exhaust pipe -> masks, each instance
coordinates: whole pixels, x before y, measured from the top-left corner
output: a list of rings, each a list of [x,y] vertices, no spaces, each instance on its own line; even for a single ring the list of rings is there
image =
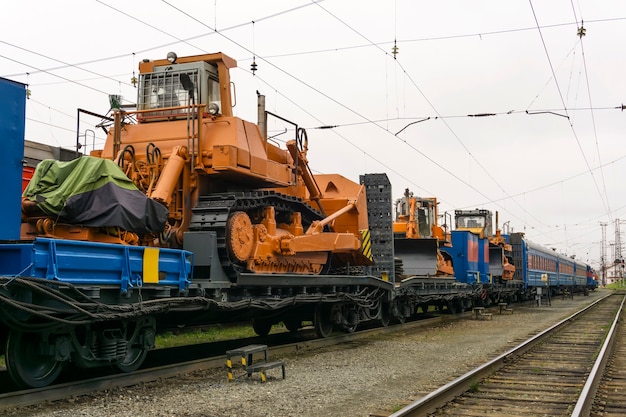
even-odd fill
[[[265,111],[265,96],[257,92],[258,102],[257,106],[258,116],[258,125],[263,139],[267,141],[267,119]]]

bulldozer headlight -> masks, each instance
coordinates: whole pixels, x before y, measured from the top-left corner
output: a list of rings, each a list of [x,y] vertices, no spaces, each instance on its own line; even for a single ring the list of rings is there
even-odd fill
[[[219,106],[217,103],[213,102],[208,105],[208,110],[209,114],[213,115],[217,115],[219,112]]]
[[[171,63],[173,64],[176,63],[177,57],[176,53],[172,52],[169,52],[167,55],[167,60]]]

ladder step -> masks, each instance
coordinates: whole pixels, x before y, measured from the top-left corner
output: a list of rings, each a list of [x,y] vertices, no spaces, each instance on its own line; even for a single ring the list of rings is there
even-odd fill
[[[282,372],[282,379],[285,379],[285,365],[283,361],[277,360],[278,361],[264,362],[260,362],[246,367],[246,370],[249,376],[250,375],[255,372],[259,372],[261,377],[261,381],[264,382],[266,381],[266,376],[265,371],[271,369],[275,368],[280,367]]]
[[[479,314],[478,318],[484,320],[491,320],[492,318],[492,313],[484,313],[480,315]]]
[[[253,372],[257,372],[262,370],[266,370],[278,367],[284,367],[284,361],[276,360],[277,361],[265,362],[261,362],[255,363],[252,365],[250,365],[245,368],[249,373]]]

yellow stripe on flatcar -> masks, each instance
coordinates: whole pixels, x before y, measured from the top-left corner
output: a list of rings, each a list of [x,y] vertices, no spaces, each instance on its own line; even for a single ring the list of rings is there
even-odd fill
[[[366,230],[360,230],[362,244],[361,248],[363,255],[371,261],[373,261],[372,251],[371,244],[371,236],[370,232],[367,228]]]
[[[144,248],[143,261],[143,283],[154,283],[158,284],[159,280],[159,248],[149,247]]]

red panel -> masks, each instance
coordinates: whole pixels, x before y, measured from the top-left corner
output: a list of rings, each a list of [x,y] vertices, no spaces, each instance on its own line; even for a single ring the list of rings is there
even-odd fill
[[[485,240],[484,238],[483,243],[484,248],[483,253],[483,262],[488,265],[489,265],[489,242],[486,238]]]
[[[23,167],[22,182],[22,193],[28,185],[30,181],[31,180],[35,170],[35,168],[31,167]]]
[[[471,262],[478,262],[478,244],[477,239],[470,237],[469,241],[468,242],[468,261]]]

